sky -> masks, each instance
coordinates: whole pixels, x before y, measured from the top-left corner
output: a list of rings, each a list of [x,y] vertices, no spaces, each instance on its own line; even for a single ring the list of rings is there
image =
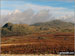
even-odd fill
[[[29,8],[33,9],[35,12],[36,12],[43,9],[50,9],[48,8],[41,8],[44,7],[53,7],[51,9],[57,10],[55,9],[58,8],[58,11],[60,9],[64,11],[64,10],[73,11],[75,6],[74,5],[74,1],[72,0],[59,0],[61,1],[57,0],[2,0],[1,3],[1,8],[0,8],[2,12],[2,14],[7,14],[9,12],[13,11],[17,9],[23,11]],[[36,7],[37,7],[37,8],[36,9]],[[4,13],[5,12],[7,13]]]
[[[7,21],[8,23],[8,21],[13,22],[21,22],[19,21],[23,22],[27,22],[25,23],[30,24],[34,22],[34,23],[44,21],[42,22],[46,21],[51,20],[55,18],[60,19],[69,19],[69,21],[75,21],[71,19],[74,19],[74,7],[75,9],[74,2],[75,0],[0,0],[0,6],[1,4],[0,10],[2,18],[1,16],[0,20],[2,23]],[[17,19],[20,18],[22,19]]]

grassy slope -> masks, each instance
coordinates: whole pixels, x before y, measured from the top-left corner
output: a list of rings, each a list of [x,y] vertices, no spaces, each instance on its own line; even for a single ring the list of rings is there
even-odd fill
[[[60,51],[74,51],[74,46],[73,48],[74,44],[74,31],[73,33],[74,27],[73,29],[74,25],[75,24],[64,22],[62,22],[58,20],[53,21],[44,23],[37,23],[31,26],[25,25],[23,25],[21,26],[26,28],[26,29],[25,33],[26,32],[30,31],[29,32],[31,31],[32,32],[34,33],[30,34],[29,34],[21,36],[17,35],[19,36],[2,37],[1,40],[2,40],[1,44],[15,44],[13,45],[6,45],[5,47],[5,45],[0,48],[2,49],[1,53],[6,54],[4,53],[11,54],[55,54],[59,52]],[[17,26],[15,25],[13,30],[17,28],[14,28]],[[28,44],[30,43],[36,43],[34,44]],[[21,29],[24,30],[24,29],[25,28]],[[67,32],[65,31],[68,30]],[[25,27],[29,27],[27,28]],[[18,28],[19,30],[19,27]]]

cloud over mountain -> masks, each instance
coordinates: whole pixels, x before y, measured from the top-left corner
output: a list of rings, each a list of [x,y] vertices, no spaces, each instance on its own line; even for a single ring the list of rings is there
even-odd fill
[[[31,9],[27,9],[29,10],[26,10],[22,12],[17,12],[19,11],[18,9],[16,13],[16,11],[13,11],[13,12],[9,14],[4,17],[1,18],[0,21],[3,21],[4,23],[8,22],[17,23],[24,23],[29,24],[43,21],[47,20],[48,17],[49,19],[49,12],[46,10],[42,10],[35,14],[33,10]]]
[[[40,10],[39,12],[35,13],[34,10],[30,9],[28,9],[22,12],[18,10],[16,10],[9,14],[5,16],[2,16],[0,20],[0,24],[3,24],[7,22],[17,23],[21,24],[19,23],[27,24],[31,24],[40,22],[44,22],[52,20],[57,19],[61,19],[65,21],[65,20],[73,22],[74,21],[73,18],[74,20],[73,16],[69,15],[71,16],[68,16],[64,15],[66,16],[61,16],[58,18],[55,16],[53,16],[52,12],[49,10]]]
[[[61,19],[65,21],[65,20],[68,21],[74,22],[73,18],[74,20],[74,12],[66,8],[61,7],[57,7],[45,6],[38,5],[30,4],[24,4],[23,6],[19,6],[19,8],[16,4],[17,9],[13,11],[7,10],[1,10],[1,15],[2,15],[0,19],[0,23],[1,25],[7,22],[18,23],[32,24],[35,23],[40,22],[44,22],[56,19]],[[20,8],[23,9],[23,11],[20,10]],[[10,6],[10,5],[9,4],[9,6]],[[13,4],[13,6],[14,6],[14,5]],[[25,9],[26,10],[24,10],[24,9]]]

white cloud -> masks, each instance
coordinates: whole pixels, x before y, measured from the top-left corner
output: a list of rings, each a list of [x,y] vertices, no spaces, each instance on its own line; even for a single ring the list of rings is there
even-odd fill
[[[34,10],[34,11],[39,12],[41,10],[49,10],[50,12],[51,13],[56,16],[60,16],[69,15],[73,15],[75,13],[73,11],[68,9],[69,8],[57,7],[45,6],[38,5],[30,4],[26,4],[24,5],[27,9],[30,8]]]
[[[45,6],[38,5],[32,4],[27,4],[29,3],[22,5],[13,5],[11,6],[17,8],[15,9],[23,10],[32,9],[36,12],[37,12],[44,9],[46,10],[50,10],[52,13],[57,12],[61,11],[60,12],[67,10],[69,10],[69,9],[61,7],[57,7]],[[7,14],[12,12],[13,11],[5,10],[0,11],[3,13],[1,14]],[[10,6],[9,4],[8,6]]]
[[[0,11],[1,15],[8,15],[6,14],[13,12],[10,10],[2,10]]]
[[[45,9],[50,10],[60,10],[67,9],[62,7],[57,7],[45,6],[39,5],[29,4],[25,4],[24,7],[28,8],[32,8],[34,10],[39,10],[37,11]]]
[[[10,14],[10,15],[8,15],[3,18],[0,19],[0,24],[3,24],[7,22],[13,22],[13,23],[26,23],[27,24],[37,23],[37,22],[45,22],[45,21],[52,20],[56,18],[60,18],[60,19],[63,19],[63,17],[67,19],[67,18],[70,18],[70,19],[73,18],[74,15],[74,12],[66,8],[63,8],[63,7],[40,6],[40,5],[34,5],[34,4],[24,4],[23,6],[18,6],[16,5],[15,7],[16,7],[16,9],[19,9],[15,11],[10,11],[10,10],[1,10],[1,13],[2,15]],[[19,11],[21,9],[25,10],[22,12]],[[18,12],[20,12],[19,14]],[[67,15],[67,17],[65,17]],[[35,12],[36,12],[36,15]],[[17,11],[17,12],[16,11]],[[16,13],[15,13],[16,12]]]

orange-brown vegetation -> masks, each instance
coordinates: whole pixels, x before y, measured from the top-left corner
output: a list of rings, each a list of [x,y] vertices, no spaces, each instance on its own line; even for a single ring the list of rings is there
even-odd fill
[[[57,33],[45,34],[41,34],[35,33],[37,34],[32,34],[24,36],[18,36],[4,37],[0,39],[2,40],[1,44],[17,44],[15,45],[10,45],[2,46],[1,49],[1,53],[4,54],[51,54],[49,53],[54,54],[56,54],[60,52],[66,51],[69,52],[69,51],[72,52],[74,51],[74,33]],[[26,44],[28,43],[33,43],[31,44]],[[19,44],[21,45],[18,45]]]

